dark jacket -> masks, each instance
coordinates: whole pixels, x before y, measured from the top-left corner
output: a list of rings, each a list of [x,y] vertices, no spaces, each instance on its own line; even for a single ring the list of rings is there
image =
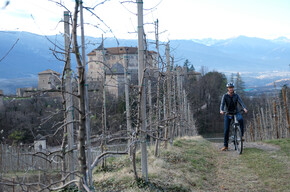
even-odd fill
[[[239,103],[240,105],[243,109],[246,108],[246,107],[243,102],[239,95],[235,93],[231,96],[228,93],[224,94],[222,98],[220,107],[220,111],[224,111],[230,113],[240,112],[237,104]]]

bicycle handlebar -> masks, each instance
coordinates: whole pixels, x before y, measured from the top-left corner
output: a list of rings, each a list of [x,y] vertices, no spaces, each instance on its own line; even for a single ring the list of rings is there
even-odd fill
[[[242,113],[245,112],[244,109],[241,109],[237,112],[232,112],[224,111],[225,114],[235,115],[240,112]]]

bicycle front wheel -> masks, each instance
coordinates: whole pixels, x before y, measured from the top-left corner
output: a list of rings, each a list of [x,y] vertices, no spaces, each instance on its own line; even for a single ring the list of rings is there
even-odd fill
[[[234,144],[235,142],[235,147],[238,153],[238,154],[242,154],[243,150],[243,145],[242,134],[239,126],[238,125],[235,129],[235,140]]]

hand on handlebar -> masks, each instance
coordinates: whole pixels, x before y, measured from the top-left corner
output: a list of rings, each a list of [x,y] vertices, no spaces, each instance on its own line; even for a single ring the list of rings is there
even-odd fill
[[[248,112],[246,108],[243,109],[246,114]]]

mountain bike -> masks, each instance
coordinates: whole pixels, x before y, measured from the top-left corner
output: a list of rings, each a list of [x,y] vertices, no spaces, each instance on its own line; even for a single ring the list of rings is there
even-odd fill
[[[232,116],[233,118],[230,125],[230,129],[231,141],[234,145],[235,149],[238,153],[238,154],[242,154],[243,150],[243,143],[242,134],[241,130],[240,125],[237,119],[237,112],[233,113],[227,114],[228,116]],[[242,112],[243,112],[243,110],[239,111]]]

